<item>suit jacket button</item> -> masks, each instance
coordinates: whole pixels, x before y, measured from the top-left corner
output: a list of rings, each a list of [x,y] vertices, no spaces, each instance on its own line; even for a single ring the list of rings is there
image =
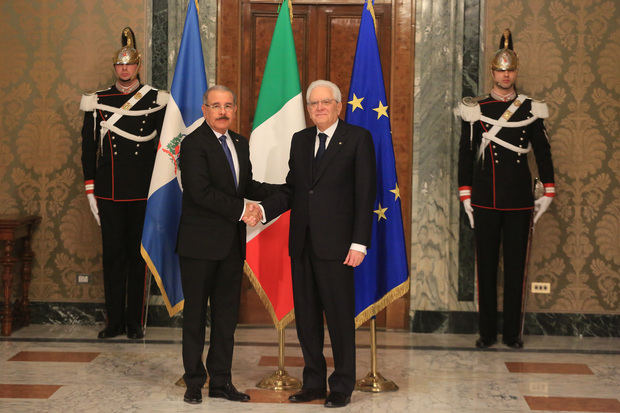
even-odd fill
[[[311,189],[311,191],[310,189],[308,193],[311,195],[315,192]]]

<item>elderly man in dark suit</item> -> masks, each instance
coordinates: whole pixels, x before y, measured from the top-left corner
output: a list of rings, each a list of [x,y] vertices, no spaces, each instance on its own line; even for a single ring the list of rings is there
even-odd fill
[[[371,240],[372,213],[376,189],[374,144],[371,135],[366,129],[345,123],[337,117],[342,106],[340,89],[331,82],[318,79],[308,87],[306,96],[308,113],[315,125],[294,134],[291,145],[288,174],[282,191],[262,202],[267,220],[291,208],[290,225],[289,253],[291,257],[296,324],[305,363],[302,390],[289,397],[290,402],[305,402],[326,397],[326,364],[323,352],[324,337],[323,316],[324,311],[331,340],[335,370],[329,378],[330,393],[325,402],[325,407],[340,407],[348,405],[355,383],[354,268],[362,262]]]
[[[182,141],[180,153],[180,165],[183,188],[182,210],[177,241],[177,251],[180,257],[181,276],[184,295],[183,344],[184,381],[188,387],[183,400],[193,404],[202,402],[201,388],[205,383],[207,370],[209,375],[209,397],[218,397],[236,401],[249,401],[249,396],[236,390],[231,380],[231,369],[235,330],[238,317],[241,280],[245,255],[246,223],[255,224],[261,217],[260,209],[254,204],[245,203],[244,197],[260,200],[272,193],[276,187],[253,180],[247,139],[229,130],[237,110],[236,98],[232,91],[224,86],[217,85],[209,88],[204,95],[202,110],[206,121]],[[202,359],[205,336],[207,299],[210,301],[211,319],[210,346],[206,360],[206,371]]]

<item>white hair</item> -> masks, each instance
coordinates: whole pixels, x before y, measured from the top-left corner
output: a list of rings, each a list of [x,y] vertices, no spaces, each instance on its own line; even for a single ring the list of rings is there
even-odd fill
[[[310,95],[314,88],[319,87],[327,87],[331,89],[335,100],[338,102],[341,102],[341,94],[340,90],[337,85],[332,82],[325,80],[320,79],[314,81],[308,86],[306,94],[306,100],[308,104],[310,101]]]
[[[237,103],[237,98],[235,93],[229,88],[223,85],[217,85],[217,84],[208,88],[203,95],[203,104],[207,105],[208,101],[208,96],[210,92],[215,90],[224,92],[228,92],[232,94],[233,98],[233,102],[235,106]]]

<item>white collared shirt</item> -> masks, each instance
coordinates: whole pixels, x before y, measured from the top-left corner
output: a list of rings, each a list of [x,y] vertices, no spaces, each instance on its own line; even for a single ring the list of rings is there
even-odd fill
[[[317,128],[317,133],[315,139],[315,143],[314,154],[316,155],[317,152],[319,147],[320,141],[318,135],[320,133],[325,133],[327,136],[325,147],[326,150],[334,134],[338,124],[338,119],[335,123],[330,126],[324,131],[320,131],[318,127]]]

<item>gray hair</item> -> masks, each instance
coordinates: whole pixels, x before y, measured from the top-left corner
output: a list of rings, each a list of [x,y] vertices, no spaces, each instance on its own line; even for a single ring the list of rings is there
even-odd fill
[[[332,82],[325,80],[320,79],[314,81],[308,86],[306,94],[306,102],[309,103],[312,90],[317,87],[327,87],[331,89],[335,100],[338,102],[341,102],[341,94],[340,90],[337,85]]]
[[[237,98],[235,93],[229,88],[225,86],[216,84],[212,86],[207,89],[203,96],[203,104],[207,105],[208,101],[208,96],[210,92],[215,90],[219,91],[228,92],[232,94],[233,98],[233,102],[236,107],[237,103]]]

